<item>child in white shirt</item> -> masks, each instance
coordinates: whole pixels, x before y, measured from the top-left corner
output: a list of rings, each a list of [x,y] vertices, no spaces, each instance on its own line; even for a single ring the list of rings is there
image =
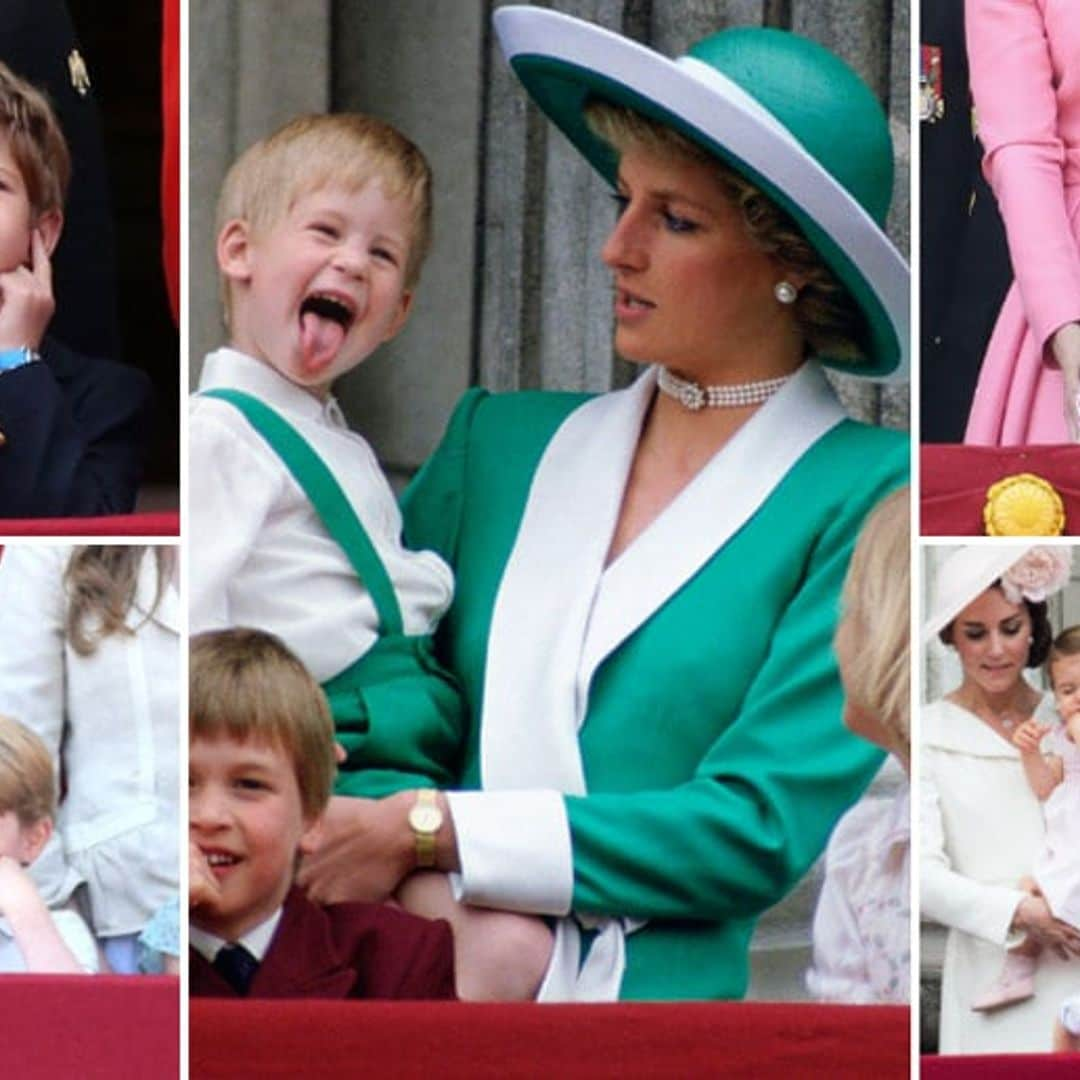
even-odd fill
[[[72,910],[49,911],[27,870],[41,852],[52,833],[52,815],[55,802],[53,767],[47,748],[37,735],[10,718],[0,716],[0,973],[96,973],[98,964],[94,939],[80,916]]]
[[[231,345],[208,355],[191,412],[191,631],[250,625],[278,635],[322,684],[332,702],[338,738],[348,753],[337,792],[375,797],[411,786],[448,786],[455,778],[463,722],[456,682],[433,660],[427,639],[452,599],[452,572],[434,553],[405,550],[396,499],[368,443],[348,428],[331,392],[332,383],[400,330],[407,317],[430,233],[430,171],[420,151],[389,125],[357,113],[300,117],[249,149],[229,170],[218,206],[218,252]],[[395,651],[384,664],[371,653]]]
[[[907,787],[893,800],[864,800],[848,811],[835,827],[826,854],[826,876],[814,919],[812,967],[807,976],[809,990],[818,1000],[855,1004],[909,1002],[910,922],[910,799]],[[909,701],[909,589],[910,531],[909,488],[903,487],[884,500],[867,519],[856,545],[843,591],[843,615],[835,636],[835,647],[846,698],[844,721],[851,731],[892,753],[907,776],[910,772]]]
[[[431,789],[455,786],[466,718],[457,680],[436,661],[429,637],[453,598],[452,571],[435,553],[407,551],[401,540],[402,521],[392,491],[366,441],[348,428],[331,393],[332,383],[401,329],[408,315],[430,232],[430,170],[420,151],[392,127],[368,116],[341,114],[300,117],[249,149],[230,169],[219,201],[217,250],[231,345],[208,356],[192,406],[189,443],[192,481],[190,627],[192,633],[238,626],[256,627],[278,636],[322,685],[331,704],[337,740],[344,750],[336,794],[376,798],[401,792],[421,812]],[[499,941],[499,926],[506,926],[507,960],[484,960],[476,983],[470,977],[477,967],[459,949],[466,927],[457,920],[459,994],[489,998],[527,997],[539,985],[551,949],[551,935],[540,919],[473,909],[465,917],[483,942]],[[419,903],[429,887],[414,875],[404,904]],[[417,829],[415,865],[427,867],[425,836]],[[441,894],[433,899],[441,914],[451,901]],[[376,882],[366,899],[384,899]]]

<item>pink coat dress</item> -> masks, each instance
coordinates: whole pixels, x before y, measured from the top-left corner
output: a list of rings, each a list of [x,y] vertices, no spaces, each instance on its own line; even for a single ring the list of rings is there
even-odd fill
[[[984,171],[996,195],[1006,227],[1015,280],[1005,300],[985,356],[965,436],[965,443],[996,446],[1068,442],[1063,410],[1063,377],[1049,353],[1048,341],[1063,324],[1080,320],[1080,3],[1076,0],[966,0],[966,27],[972,87],[980,137],[985,150]]]

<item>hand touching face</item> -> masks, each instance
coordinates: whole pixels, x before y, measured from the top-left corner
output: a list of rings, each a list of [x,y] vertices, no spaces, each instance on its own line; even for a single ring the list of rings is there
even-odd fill
[[[21,348],[26,345],[35,350],[39,347],[55,308],[52,287],[52,275],[48,249],[42,231],[36,228],[31,232],[30,261],[28,265],[21,264],[10,270],[0,273],[0,350]]]
[[[63,215],[56,209],[38,213],[31,204],[28,190],[6,134],[0,131],[0,349],[39,346],[54,309],[51,274],[50,255],[59,238]]]

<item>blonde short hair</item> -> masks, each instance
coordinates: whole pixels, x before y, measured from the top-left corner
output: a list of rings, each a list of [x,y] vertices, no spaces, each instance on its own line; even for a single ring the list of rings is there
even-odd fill
[[[325,694],[305,667],[276,636],[257,629],[235,628],[198,634],[190,642],[189,693],[190,739],[224,738],[262,743],[277,747],[290,758],[297,779],[304,816],[310,820],[323,812],[330,798],[335,772],[333,723]]]
[[[9,139],[12,155],[23,179],[32,211],[36,215],[63,208],[71,172],[70,153],[58,120],[47,98],[27,81],[14,74],[6,64],[0,62],[0,129]]]
[[[752,183],[701,146],[667,126],[627,108],[596,98],[585,105],[585,117],[591,131],[621,155],[631,148],[662,158],[675,158],[711,167],[722,193],[741,213],[749,235],[763,253],[773,258],[779,270],[797,273],[803,282],[792,310],[809,354],[850,361],[854,367],[869,354],[870,329],[867,320],[845,286],[825,264],[792,218]]]
[[[910,645],[910,523],[909,490],[905,485],[888,496],[869,515],[857,540],[842,593],[843,617],[853,621],[859,646],[852,659],[847,688],[850,701],[874,714],[901,739],[906,750],[910,742]]]
[[[5,716],[0,716],[0,813],[14,812],[21,825],[29,826],[53,816],[56,797],[53,761],[47,746],[37,734],[17,721]]]
[[[373,179],[381,181],[387,197],[406,199],[412,211],[413,230],[405,270],[406,288],[414,288],[430,245],[432,225],[432,176],[429,164],[417,146],[387,122],[359,113],[301,115],[247,149],[234,163],[225,178],[217,207],[216,232],[218,236],[229,221],[242,219],[256,236],[280,222],[299,198],[308,193],[332,185],[358,191]],[[230,303],[227,284],[223,282],[223,297],[228,311]]]

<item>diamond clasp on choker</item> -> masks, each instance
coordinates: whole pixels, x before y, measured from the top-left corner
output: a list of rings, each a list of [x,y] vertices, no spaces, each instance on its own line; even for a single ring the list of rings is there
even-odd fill
[[[741,384],[704,386],[692,380],[683,379],[664,367],[660,367],[658,377],[658,387],[660,391],[676,400],[687,409],[695,412],[705,408],[744,407],[764,403],[788,382],[791,375]]]

